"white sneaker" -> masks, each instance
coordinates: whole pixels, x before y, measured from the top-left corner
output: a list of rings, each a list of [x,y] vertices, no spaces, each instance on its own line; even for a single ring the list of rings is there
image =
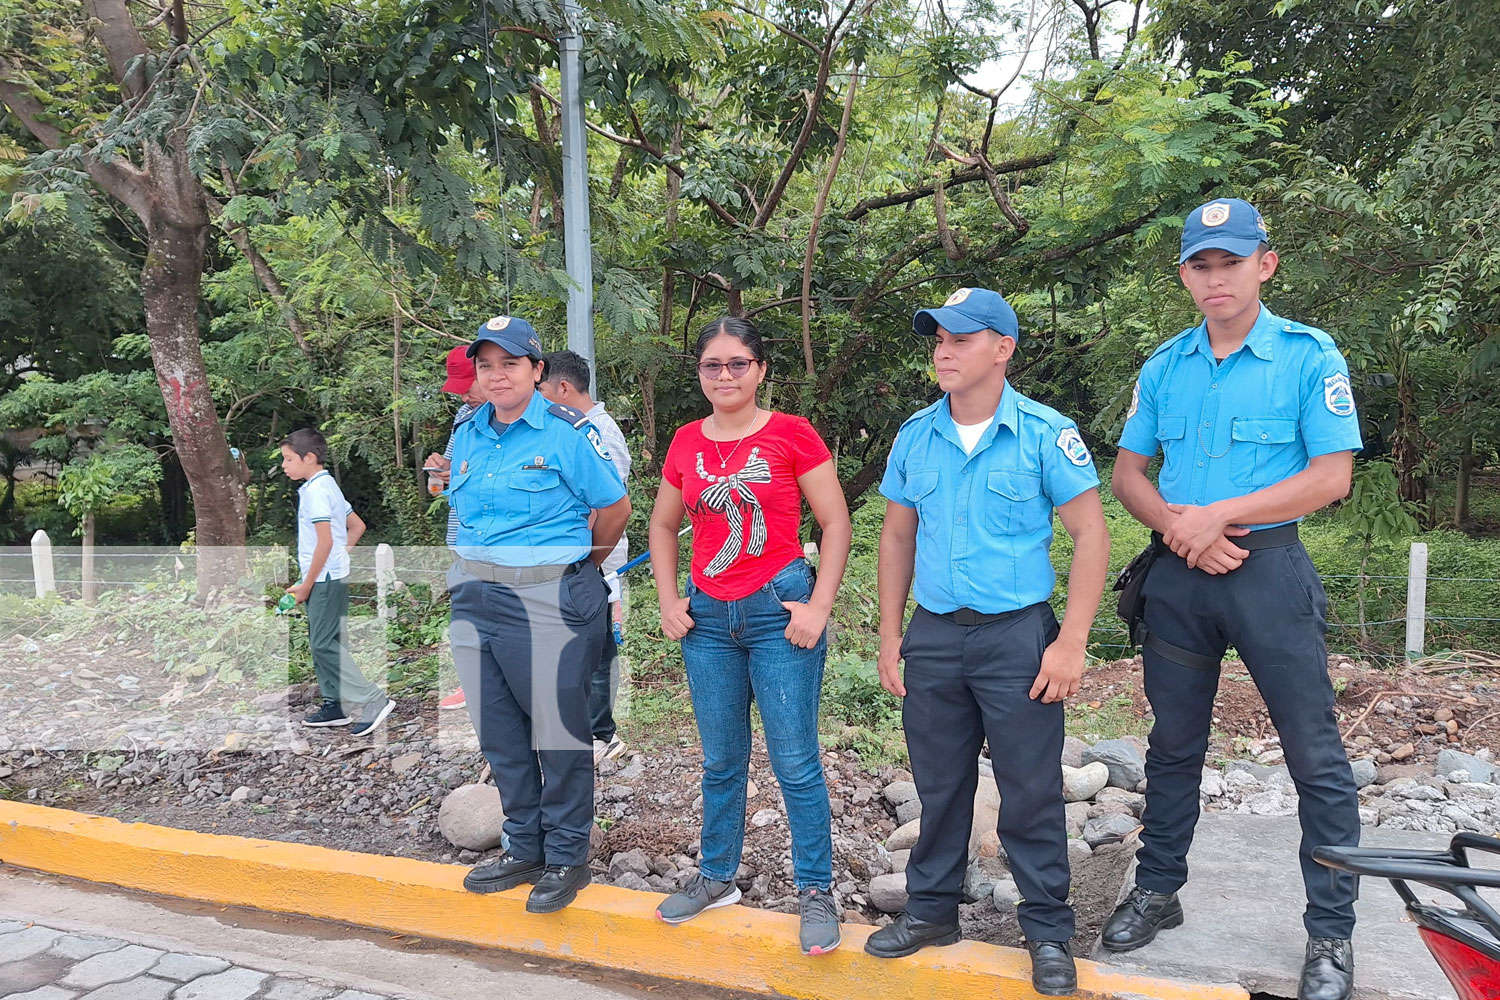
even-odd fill
[[[620,756],[626,748],[624,744],[616,734],[607,742],[597,738],[593,740],[594,763],[597,767],[602,761]]]

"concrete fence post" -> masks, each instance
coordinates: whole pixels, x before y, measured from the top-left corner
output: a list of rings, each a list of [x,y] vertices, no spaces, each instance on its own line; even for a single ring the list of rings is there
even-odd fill
[[[390,545],[382,542],[376,547],[375,558],[375,571],[377,591],[377,613],[380,618],[389,619],[394,617],[394,609],[388,604],[395,580],[394,553]]]
[[[1428,547],[1426,543],[1412,542],[1410,549],[1406,621],[1405,651],[1407,663],[1419,659],[1424,655],[1426,611],[1425,607],[1428,559]]]
[[[52,549],[50,538],[44,530],[38,529],[31,538],[31,551],[36,597],[44,597],[47,593],[56,591]]]

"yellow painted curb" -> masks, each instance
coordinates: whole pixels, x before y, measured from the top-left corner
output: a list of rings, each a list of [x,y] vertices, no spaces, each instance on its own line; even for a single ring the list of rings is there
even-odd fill
[[[0,800],[0,863],[172,896],[304,915],[405,934],[548,956],[719,987],[816,1000],[992,998],[1026,1000],[1032,997],[1026,952],[968,941],[897,960],[876,960],[861,951],[872,927],[845,924],[841,949],[829,955],[808,959],[797,949],[795,916],[736,906],[709,911],[688,924],[670,928],[653,916],[657,895],[599,885],[588,886],[569,908],[543,917],[523,911],[529,886],[493,895],[475,895],[461,888],[462,867],[293,844],[179,830]],[[1198,985],[1116,971],[1089,961],[1079,961],[1079,996],[1088,1000],[1249,1000],[1239,986]]]

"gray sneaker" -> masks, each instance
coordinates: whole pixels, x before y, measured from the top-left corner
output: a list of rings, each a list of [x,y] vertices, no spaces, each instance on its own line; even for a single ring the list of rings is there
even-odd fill
[[[741,899],[741,893],[734,881],[722,882],[704,878],[700,872],[694,872],[682,889],[664,899],[656,911],[658,918],[669,924],[679,924],[687,921],[705,910],[735,904]]]
[[[815,956],[825,954],[836,949],[841,941],[839,913],[834,895],[831,891],[814,888],[808,888],[799,892],[799,905],[801,917],[800,936],[801,951],[804,955]]]

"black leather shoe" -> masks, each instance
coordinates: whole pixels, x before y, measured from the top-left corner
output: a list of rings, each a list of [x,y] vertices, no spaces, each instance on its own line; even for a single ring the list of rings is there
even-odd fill
[[[1034,942],[1028,940],[1026,944],[1032,960],[1032,981],[1035,992],[1047,996],[1068,996],[1076,992],[1077,986],[1076,969],[1069,942],[1042,941]]]
[[[874,932],[866,941],[865,950],[870,955],[881,958],[895,958],[913,954],[924,947],[946,945],[956,943],[961,938],[958,921],[943,923],[932,923],[920,920],[904,912],[889,925]]]
[[[1349,939],[1319,938],[1309,938],[1305,953],[1305,959],[1297,1000],[1347,1000],[1352,995],[1354,964],[1352,943]]]
[[[573,901],[581,888],[589,884],[591,877],[587,864],[574,866],[546,866],[544,874],[538,879],[526,902],[526,911],[533,913],[550,913],[563,909]]]
[[[507,852],[498,857],[475,867],[468,872],[463,881],[464,887],[471,892],[490,893],[507,890],[525,883],[535,882],[544,872],[543,862],[520,859]]]
[[[1131,889],[1125,900],[1117,906],[1106,923],[1101,936],[1101,943],[1106,950],[1120,952],[1136,949],[1152,941],[1160,930],[1174,928],[1183,924],[1184,914],[1176,893],[1158,893],[1136,886]]]

